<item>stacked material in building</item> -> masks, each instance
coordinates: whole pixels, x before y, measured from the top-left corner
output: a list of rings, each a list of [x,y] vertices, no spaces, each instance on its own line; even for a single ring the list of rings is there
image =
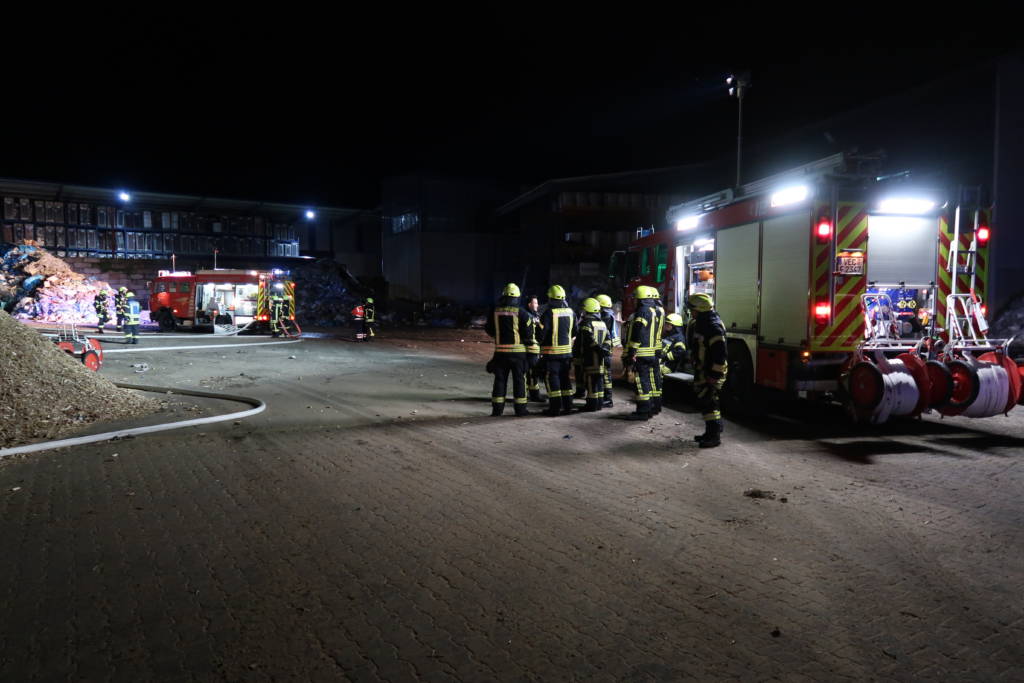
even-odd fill
[[[114,304],[108,283],[76,272],[62,260],[30,242],[15,246],[6,245],[0,249],[0,309],[8,312],[20,319],[59,323],[94,324],[98,321],[92,301],[100,290],[108,291],[108,312],[110,320],[114,321]]]
[[[349,325],[352,319],[350,312],[363,301],[363,296],[373,296],[341,264],[324,258],[311,264],[301,266],[293,270],[291,275],[296,284],[296,316],[302,326],[335,327]]]
[[[88,369],[78,360],[60,350],[54,343],[0,311],[0,447],[8,447],[26,442],[63,437],[95,421],[117,419],[149,413],[160,406],[157,402],[138,393],[118,388],[108,380]]]
[[[1024,357],[1024,292],[1009,301],[1011,302],[1002,310],[989,331],[989,338],[1014,338],[1009,354],[1015,357]]]

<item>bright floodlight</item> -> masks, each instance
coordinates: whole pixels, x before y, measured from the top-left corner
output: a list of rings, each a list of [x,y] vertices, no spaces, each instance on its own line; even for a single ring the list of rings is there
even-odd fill
[[[903,197],[886,198],[880,202],[879,208],[883,213],[904,214],[922,214],[930,212],[936,205],[934,201],[928,199]]]
[[[308,209],[305,213],[305,217],[309,220],[310,220],[314,219],[316,215],[314,211]]]
[[[801,202],[807,198],[809,193],[809,189],[806,185],[789,187],[774,193],[771,195],[770,204],[772,208],[785,206]]]
[[[128,192],[122,191],[118,194],[119,199],[123,202],[128,202],[131,200],[131,196]]]
[[[700,215],[691,215],[678,220],[676,226],[677,231],[691,230],[697,227],[700,219]]]

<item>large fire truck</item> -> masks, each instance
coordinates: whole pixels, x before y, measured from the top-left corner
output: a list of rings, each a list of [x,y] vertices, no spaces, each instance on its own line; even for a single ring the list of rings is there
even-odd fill
[[[276,291],[286,298],[282,317],[289,322],[295,321],[295,286],[288,276],[288,272],[280,270],[262,271],[248,270],[214,269],[194,272],[161,270],[150,284],[150,306],[152,319],[158,321],[162,330],[169,331],[179,327],[212,327],[216,324],[230,325],[255,331],[269,330],[272,313],[271,297]]]
[[[624,254],[624,313],[629,314],[636,285],[657,287],[669,311],[684,312],[686,296],[700,291],[711,295],[726,328],[729,363],[725,397],[735,405],[752,402],[754,387],[778,390],[793,396],[840,400],[857,420],[875,423],[932,410],[948,415],[982,417],[1005,413],[1020,401],[1023,369],[1007,355],[1012,340],[988,338],[985,300],[990,237],[989,212],[981,206],[977,191],[949,201],[940,192],[914,188],[906,181],[884,183],[872,175],[851,172],[853,160],[841,154],[745,185],[738,191],[728,189],[671,207],[668,212],[669,229],[640,234]]]

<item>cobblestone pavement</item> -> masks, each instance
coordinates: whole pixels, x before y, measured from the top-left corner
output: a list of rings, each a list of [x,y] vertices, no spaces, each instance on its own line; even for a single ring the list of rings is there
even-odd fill
[[[488,378],[478,363],[444,352],[315,340],[292,346],[111,355],[104,373],[133,380],[130,363],[148,361],[147,383],[212,388],[265,398],[270,409],[253,419],[0,461],[0,681],[664,680],[1024,680],[1024,466],[1024,413],[982,421],[929,419],[861,433],[849,430],[831,412],[810,410],[726,424],[725,446],[707,452],[694,447],[699,416],[671,408],[647,424],[614,419],[631,409],[622,390],[615,411],[558,418],[488,418]],[[756,487],[776,497],[744,496]]]

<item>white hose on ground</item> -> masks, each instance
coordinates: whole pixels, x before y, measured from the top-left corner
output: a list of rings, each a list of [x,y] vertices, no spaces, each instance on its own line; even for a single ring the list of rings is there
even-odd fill
[[[219,399],[243,403],[253,406],[253,408],[228,414],[159,424],[142,427],[124,429],[97,434],[52,441],[43,442],[10,448],[0,449],[0,459],[9,456],[98,442],[129,436],[133,436],[245,418],[263,412],[267,405],[261,400],[244,396],[175,388],[144,385],[135,385],[118,382],[113,382],[118,387],[165,394],[174,394]]]

